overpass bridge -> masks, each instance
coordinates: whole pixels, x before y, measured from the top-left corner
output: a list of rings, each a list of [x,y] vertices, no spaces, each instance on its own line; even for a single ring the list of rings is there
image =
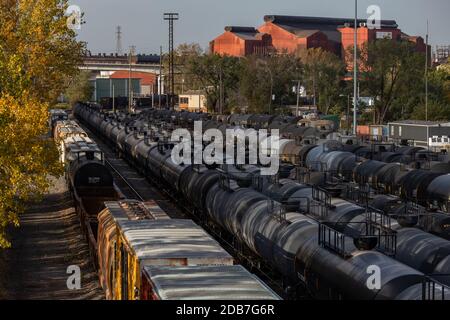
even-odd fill
[[[94,55],[88,54],[83,57],[83,61],[79,68],[81,70],[89,70],[94,72],[109,71],[130,71],[130,58],[126,55],[120,56],[116,54],[102,54]],[[160,73],[160,55],[137,55],[132,57],[131,62],[131,68],[132,72],[144,72],[156,74]]]

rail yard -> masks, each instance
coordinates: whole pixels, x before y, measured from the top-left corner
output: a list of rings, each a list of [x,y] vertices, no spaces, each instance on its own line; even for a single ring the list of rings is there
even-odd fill
[[[444,0],[426,3],[422,0],[370,3],[364,0],[334,1],[199,1],[135,1],[131,3],[97,0],[95,5],[85,0],[8,0],[0,3],[0,242],[0,300],[32,300],[32,307],[14,309],[47,314],[56,312],[41,300],[78,300],[77,305],[100,305],[85,300],[107,300],[101,313],[127,317],[141,310],[147,316],[214,319],[231,318],[281,319],[321,313],[362,317],[378,312],[389,314],[384,306],[399,306],[398,311],[415,313],[415,305],[433,315],[450,301],[450,61],[448,39],[450,3]],[[72,305],[57,315],[87,316],[88,312]]]
[[[196,296],[200,299],[340,299],[449,300],[450,216],[448,210],[450,167],[447,153],[372,139],[337,135],[330,126],[289,116],[249,115],[214,116],[207,114],[154,109],[144,109],[133,113],[103,110],[99,105],[77,103],[71,119],[62,111],[54,112],[52,120],[53,133],[67,168],[66,177],[75,201],[78,215],[104,290],[108,299],[185,299]],[[281,160],[279,173],[269,176],[261,174],[262,165],[198,164],[177,164],[171,154],[179,141],[172,141],[172,133],[180,128],[193,130],[196,121],[202,121],[204,130],[215,128],[225,133],[227,129],[263,129],[280,132],[279,155]],[[170,294],[186,286],[183,282],[159,283],[168,275],[177,276],[191,284],[185,296]],[[368,280],[374,267],[381,272],[380,282],[371,287]],[[228,273],[230,281],[213,281],[223,272]],[[207,293],[195,281],[209,281]],[[237,263],[244,267],[231,269]]]

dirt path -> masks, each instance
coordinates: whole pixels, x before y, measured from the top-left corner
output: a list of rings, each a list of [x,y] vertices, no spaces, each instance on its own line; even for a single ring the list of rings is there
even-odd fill
[[[0,299],[103,299],[103,292],[99,285],[98,278],[94,270],[90,256],[88,246],[82,235],[78,218],[73,207],[73,202],[61,178],[42,203],[32,206],[26,213],[21,216],[21,227],[11,232],[12,248],[8,250],[0,250]],[[78,266],[81,271],[81,288],[77,290],[69,290],[66,283],[71,274],[66,274],[69,266]]]

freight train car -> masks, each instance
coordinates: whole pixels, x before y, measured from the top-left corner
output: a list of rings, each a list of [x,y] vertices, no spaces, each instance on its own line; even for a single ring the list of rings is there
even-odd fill
[[[143,269],[141,296],[143,300],[234,300],[239,301],[258,300],[262,301],[275,300],[280,300],[280,297],[259,279],[250,273],[240,265],[233,266],[196,266],[174,267],[155,267],[145,266]]]

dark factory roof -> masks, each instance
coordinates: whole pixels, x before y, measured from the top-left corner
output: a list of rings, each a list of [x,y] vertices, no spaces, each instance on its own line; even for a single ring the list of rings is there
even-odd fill
[[[277,24],[292,25],[290,26],[310,24],[319,25],[326,25],[336,27],[344,26],[346,24],[353,26],[354,22],[354,18],[340,18],[318,17],[295,16],[273,15],[267,15],[263,18],[265,22],[271,22]],[[395,20],[381,20],[381,28],[397,28],[398,26]],[[357,23],[366,23],[368,19],[359,19]]]
[[[230,26],[226,26],[224,31],[231,32],[240,38],[246,40],[258,40],[257,35],[260,35],[259,31],[256,28],[252,27],[231,26]]]
[[[438,125],[445,126],[450,126],[450,122],[438,121],[432,121],[414,120],[403,120],[399,121],[392,122],[389,124],[396,124],[411,125],[430,126],[440,126]]]
[[[337,28],[345,26],[346,25],[353,26],[354,22],[354,19],[337,18],[316,17],[294,16],[271,15],[267,15],[263,18],[265,22],[270,22],[298,36],[307,30],[319,30],[325,34],[331,40],[337,42],[341,42],[341,35]],[[398,26],[395,20],[381,20],[381,28],[397,28]],[[357,23],[366,23],[367,20],[360,19]]]
[[[301,38],[305,38],[310,37],[310,36],[319,32],[322,32],[319,30],[300,30],[297,29],[292,31],[292,33],[293,33],[299,37]]]

